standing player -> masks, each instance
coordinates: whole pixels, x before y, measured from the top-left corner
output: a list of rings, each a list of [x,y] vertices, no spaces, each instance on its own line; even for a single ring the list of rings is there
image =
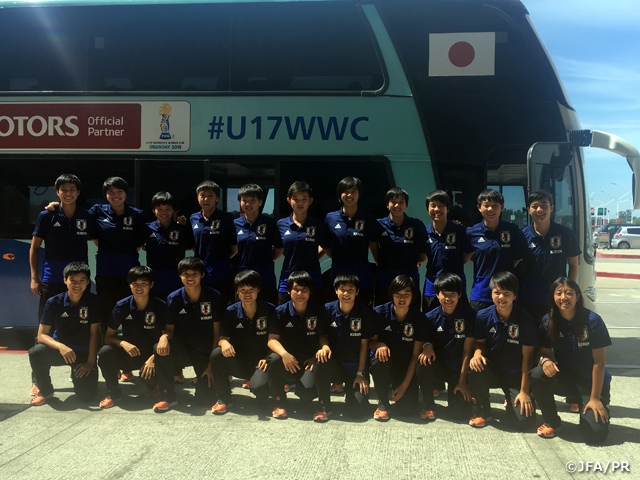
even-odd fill
[[[448,194],[442,190],[436,190],[426,195],[426,208],[433,222],[426,226],[427,234],[426,252],[427,258],[426,272],[422,304],[422,309],[425,313],[439,306],[437,295],[434,285],[435,280],[443,273],[453,273],[461,278],[463,286],[466,286],[466,278],[464,271],[465,256],[464,249],[466,242],[466,227],[448,220],[448,213],[451,207],[451,202]],[[462,299],[466,300],[466,287],[462,291]]]
[[[162,400],[153,405],[156,412],[166,411],[177,404],[174,381],[174,372],[180,368],[179,362],[183,358],[188,358],[196,373],[196,400],[201,403],[210,405],[214,403],[213,381],[210,363],[211,352],[217,344],[224,307],[220,292],[200,284],[205,275],[205,264],[197,257],[186,257],[178,263],[178,272],[184,286],[167,297],[167,305],[166,326],[156,348],[155,361],[159,386],[161,391]]]
[[[549,296],[549,302],[552,306],[551,311],[543,320],[540,339],[540,355],[539,366],[530,371],[531,388],[540,407],[544,421],[537,431],[539,436],[552,439],[561,427],[561,420],[558,414],[553,394],[574,396],[580,399],[580,429],[587,443],[591,444],[604,442],[608,434],[611,375],[605,369],[606,347],[612,344],[606,327],[601,317],[596,313],[585,308],[580,289],[576,282],[566,277],[560,277],[552,284]],[[549,358],[552,350],[557,360],[556,364]]]
[[[477,199],[477,207],[483,218],[482,222],[467,228],[467,242],[465,248],[465,262],[473,257],[474,265],[474,280],[470,300],[470,304],[476,311],[493,305],[491,289],[489,285],[492,276],[499,272],[514,272],[515,267],[527,254],[526,241],[523,234],[515,224],[501,220],[501,214],[504,208],[504,198],[500,192],[489,189],[480,193]]]
[[[89,291],[90,279],[90,269],[84,262],[71,262],[63,269],[63,278],[68,291],[51,297],[45,305],[38,330],[38,344],[29,350],[29,360],[40,392],[29,401],[31,405],[39,406],[45,404],[47,399],[53,396],[54,390],[49,372],[52,366],[70,365],[73,370],[72,379],[75,393],[80,401],[92,401],[97,392],[98,374],[95,364],[103,311],[98,297]]]
[[[198,202],[202,210],[191,215],[190,222],[195,242],[195,256],[203,261],[205,266],[205,275],[202,281],[203,285],[216,289],[221,293],[225,305],[233,300],[233,272],[231,260],[238,252],[236,233],[232,215],[217,208],[221,192],[220,188],[214,181],[206,180],[199,184],[196,190]]]
[[[291,301],[276,307],[276,317],[269,327],[268,346],[272,352],[267,359],[270,392],[275,404],[272,413],[273,418],[287,419],[287,397],[284,386],[296,383],[295,392],[303,402],[311,402],[316,394],[312,369],[318,350],[328,350],[328,342],[325,331],[326,325],[324,309],[320,306],[309,302],[314,283],[308,272],[293,272],[288,276],[287,285]]]
[[[340,384],[345,383],[345,400],[349,415],[360,416],[367,413],[368,407],[369,380],[367,371],[369,348],[369,341],[373,337],[374,327],[373,313],[370,308],[356,301],[359,290],[359,279],[355,274],[340,273],[334,280],[334,289],[338,299],[325,305],[328,325],[327,329],[329,344],[317,352],[316,357],[317,361],[314,368],[314,376],[320,404],[320,408],[314,416],[314,421],[321,422],[327,421],[331,411],[331,401],[330,390],[332,380],[338,379]]]
[[[185,251],[193,249],[194,243],[192,231],[190,225],[182,225],[174,220],[175,208],[176,207],[174,198],[169,192],[159,191],[153,197],[151,203],[152,210],[156,217],[155,221],[147,223],[145,232],[146,242],[144,247],[146,251],[147,265],[153,270],[154,278],[152,292],[155,296],[164,300],[168,294],[180,288],[182,284],[177,271],[177,265],[185,256]]]
[[[264,192],[258,184],[246,184],[239,189],[238,198],[243,215],[234,220],[237,238],[239,258],[238,263],[238,271],[255,270],[260,276],[262,286],[259,290],[259,298],[274,304],[278,303],[278,298],[274,265],[274,261],[282,255],[284,250],[281,239],[275,219],[260,212],[264,199]]]
[[[379,239],[378,269],[376,273],[375,290],[375,304],[380,305],[389,302],[388,289],[391,282],[396,276],[404,274],[411,277],[415,285],[419,285],[420,281],[418,269],[420,264],[426,260],[426,228],[423,222],[419,219],[406,216],[404,212],[408,206],[409,196],[407,192],[400,188],[390,188],[385,197],[385,202],[390,213],[387,217],[377,219],[381,229]],[[413,301],[419,303],[417,296]]]
[[[400,275],[393,280],[389,287],[389,296],[392,301],[374,308],[377,314],[377,333],[368,346],[374,353],[371,363],[371,371],[379,401],[378,407],[374,413],[374,420],[385,421],[389,419],[390,402],[388,393],[390,385],[392,389],[391,397],[402,415],[412,415],[417,408],[418,402],[418,384],[415,376],[417,359],[424,342],[418,339],[424,338],[425,318],[413,301],[418,294],[418,290],[412,279],[406,275]]]
[[[288,277],[294,271],[307,271],[313,280],[313,290],[311,302],[319,304],[323,303],[323,283],[319,260],[324,254],[324,250],[330,248],[330,239],[325,223],[308,215],[308,210],[313,201],[313,195],[311,187],[305,181],[296,181],[289,188],[287,195],[287,201],[292,209],[292,214],[288,217],[278,220],[277,224],[284,248],[284,261],[281,272],[279,287],[279,304],[288,302]]]
[[[535,418],[535,409],[530,394],[529,372],[531,368],[536,336],[534,321],[526,311],[514,303],[518,290],[518,280],[511,272],[499,272],[492,277],[489,284],[492,294],[494,305],[479,311],[476,316],[475,331],[476,342],[474,355],[470,361],[469,380],[472,396],[477,400],[473,408],[474,414],[468,423],[473,427],[484,427],[491,419],[491,410],[489,396],[489,388],[501,388],[505,394],[507,411],[511,420],[515,418],[517,428],[523,431],[527,429]]]
[[[354,273],[360,280],[360,290],[356,300],[367,305],[373,304],[373,278],[371,265],[369,261],[369,250],[371,250],[373,258],[377,260],[378,252],[378,246],[377,242],[379,226],[374,216],[364,212],[358,208],[358,202],[363,193],[363,186],[359,178],[353,177],[345,177],[337,184],[336,195],[342,204],[342,208],[334,212],[328,213],[325,218],[325,223],[331,237],[332,248],[326,252],[332,257],[331,277],[333,281],[339,273]]]
[[[467,381],[468,369],[475,341],[474,332],[476,312],[465,302],[461,301],[464,284],[458,275],[451,273],[443,273],[433,283],[440,306],[427,313],[426,332],[424,347],[418,358],[417,374],[424,399],[424,408],[420,418],[432,421],[435,417],[435,404],[432,393],[437,382],[447,383],[448,397],[448,406],[454,417],[468,419],[470,412],[471,392]]]
[[[149,396],[154,396],[158,391],[153,349],[163,332],[166,303],[150,294],[154,284],[154,271],[147,266],[137,266],[130,269],[127,277],[132,294],[116,303],[109,321],[104,340],[105,344],[98,352],[98,361],[107,389],[107,395],[98,405],[104,409],[111,408],[122,396],[118,381],[118,372],[122,370],[128,372],[139,369],[140,375],[147,387]],[[118,330],[122,326],[122,337],[118,338]]]
[[[240,378],[249,379],[248,386],[259,402],[267,401],[269,394],[269,383],[266,358],[269,352],[267,345],[268,329],[275,317],[275,308],[273,304],[258,299],[261,283],[260,275],[256,271],[244,270],[235,275],[234,285],[239,301],[227,308],[222,321],[218,346],[211,353],[210,360],[217,402],[212,407],[212,414],[225,414],[232,405],[229,375]]]

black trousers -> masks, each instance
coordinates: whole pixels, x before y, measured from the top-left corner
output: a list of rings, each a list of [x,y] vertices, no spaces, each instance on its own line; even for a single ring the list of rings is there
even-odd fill
[[[432,364],[423,365],[418,362],[416,373],[422,394],[424,407],[427,410],[435,410],[435,403],[433,393],[436,384],[446,383],[447,387],[447,398],[448,406],[452,413],[457,417],[464,418],[468,418],[471,413],[471,402],[466,402],[460,392],[454,393],[454,390],[459,380],[460,372],[450,368],[442,361],[437,358]]]
[[[131,290],[126,276],[114,276],[96,275],[95,280],[97,293],[100,297],[104,313],[103,321],[101,326],[103,335],[106,331],[108,322],[111,316],[113,308],[118,301],[126,297],[131,295]]]
[[[348,413],[353,416],[359,416],[368,413],[369,407],[368,395],[361,394],[359,386],[352,386],[357,372],[352,372],[346,369],[339,361],[332,357],[328,361],[323,363],[316,361],[314,365],[313,374],[319,399],[327,411],[331,411],[331,398],[330,391],[331,383],[337,383],[344,382],[345,401],[347,406]]]
[[[488,359],[483,372],[478,372],[468,369],[468,378],[472,395],[476,400],[476,404],[473,408],[474,414],[481,414],[486,418],[491,416],[490,398],[489,391],[492,388],[501,388],[508,402],[507,407],[508,416],[516,428],[522,431],[533,429],[535,425],[535,412],[531,417],[527,417],[521,414],[520,409],[520,405],[514,407],[514,400],[520,391],[521,381],[521,376],[517,375],[510,375],[502,370]]]
[[[314,381],[314,372],[304,369],[303,364],[306,359],[298,358],[299,364],[302,368],[295,373],[291,373],[286,370],[280,356],[272,352],[267,358],[268,367],[267,371],[270,392],[275,402],[276,406],[284,408],[286,404],[287,398],[284,388],[285,384],[295,384],[295,394],[304,401],[312,401],[316,396],[316,391]]]
[[[220,346],[211,351],[210,360],[214,382],[214,389],[217,399],[226,404],[230,403],[231,395],[231,390],[229,378],[230,375],[244,379],[249,379],[250,383],[250,390],[257,398],[262,400],[268,398],[269,392],[269,380],[267,372],[262,371],[257,368],[258,358],[251,358],[247,356],[242,356],[237,354],[233,357],[225,357]]]
[[[154,351],[155,355],[156,374],[163,399],[171,403],[176,400],[174,377],[175,372],[183,366],[183,359],[188,359],[187,361],[192,365],[195,371],[197,380],[196,387],[196,400],[203,404],[212,404],[216,401],[213,386],[209,387],[207,379],[201,377],[210,363],[210,352],[201,352],[183,340],[178,338],[174,338],[169,341],[170,349],[169,355],[163,356]]]
[[[576,375],[563,372],[559,372],[552,377],[547,377],[544,373],[542,367],[538,366],[529,371],[529,377],[531,381],[531,388],[536,397],[537,403],[541,411],[545,423],[554,428],[561,426],[561,420],[557,413],[557,408],[553,394],[580,399],[580,416],[579,427],[587,443],[601,443],[608,437],[608,423],[597,422],[592,409],[582,414],[582,409],[589,402],[592,384],[591,379],[585,379]],[[600,399],[609,414],[610,386],[603,386]]]
[[[86,362],[88,357],[88,353],[76,352],[76,361],[72,364],[67,364],[62,356],[58,351],[43,344],[37,344],[29,350],[29,360],[41,395],[46,396],[53,394],[54,390],[51,380],[50,373],[51,366],[61,366],[68,365],[74,370],[78,365]],[[86,377],[79,378],[72,374],[74,390],[78,398],[82,401],[89,401],[94,399],[97,393],[98,375],[97,368],[94,368]]]
[[[374,382],[375,390],[380,402],[387,407],[390,405],[389,396],[390,389],[394,389],[400,385],[405,377],[408,366],[408,362],[399,361],[391,358],[387,362],[382,362],[375,357],[371,357],[371,361],[370,372]],[[415,374],[404,394],[395,404],[402,415],[411,415],[417,410],[419,393],[417,380]]]
[[[127,354],[123,348],[111,345],[105,345],[98,351],[98,364],[105,382],[108,393],[114,398],[119,398],[121,395],[118,379],[118,372],[121,370],[127,372],[131,372],[134,370],[140,370],[152,353],[148,351],[141,351],[141,356],[132,357]],[[154,374],[150,379],[142,379],[148,389],[152,389],[158,384],[157,378]]]

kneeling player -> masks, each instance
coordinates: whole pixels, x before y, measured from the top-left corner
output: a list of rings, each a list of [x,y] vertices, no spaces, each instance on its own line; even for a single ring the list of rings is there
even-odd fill
[[[105,344],[100,350],[98,362],[107,387],[107,395],[100,403],[100,408],[111,408],[121,397],[117,373],[121,370],[128,372],[139,369],[140,375],[147,387],[149,396],[153,396],[158,391],[154,359],[153,347],[158,341],[164,328],[165,302],[149,294],[154,285],[154,271],[147,266],[136,266],[129,270],[127,279],[131,289],[132,295],[117,302],[108,324],[104,340]],[[122,337],[118,339],[117,330],[122,325]]]
[[[424,347],[418,358],[417,374],[424,401],[424,408],[420,418],[432,421],[435,417],[435,404],[432,393],[437,382],[446,382],[448,393],[448,407],[455,417],[469,418],[471,403],[471,393],[467,381],[467,371],[475,342],[474,329],[476,312],[466,302],[461,301],[463,289],[462,279],[457,274],[443,273],[434,282],[434,289],[440,306],[427,313],[426,332]]]
[[[47,301],[44,307],[37,335],[38,344],[29,350],[29,360],[40,392],[31,399],[30,404],[37,406],[45,404],[47,399],[53,396],[54,390],[50,375],[51,366],[71,365],[73,372],[72,379],[76,396],[82,401],[91,401],[97,393],[98,372],[95,366],[99,335],[103,312],[99,298],[88,290],[90,283],[90,269],[84,262],[71,262],[63,270],[64,282],[68,291],[54,296]]]
[[[217,401],[212,408],[212,414],[224,414],[231,406],[231,391],[229,377],[232,375],[239,378],[249,378],[249,386],[258,401],[268,400],[268,381],[266,357],[268,353],[267,340],[268,327],[273,322],[275,315],[275,305],[258,299],[261,285],[261,278],[258,272],[251,270],[243,270],[234,278],[234,287],[240,301],[227,307],[221,326],[220,339],[217,347],[212,352],[210,359]]]

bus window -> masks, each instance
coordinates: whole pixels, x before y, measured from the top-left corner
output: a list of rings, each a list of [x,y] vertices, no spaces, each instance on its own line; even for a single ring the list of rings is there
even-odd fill
[[[489,185],[487,188],[496,190],[502,193],[505,202],[503,211],[501,217],[502,220],[513,223],[522,228],[528,224],[528,216],[526,210],[525,188],[520,185]]]
[[[239,187],[231,187],[226,189],[227,195],[227,206],[226,210],[231,213],[236,217],[240,216],[241,213],[238,198]],[[273,216],[274,212],[274,189],[262,187],[266,197],[263,202],[262,213],[268,216]]]

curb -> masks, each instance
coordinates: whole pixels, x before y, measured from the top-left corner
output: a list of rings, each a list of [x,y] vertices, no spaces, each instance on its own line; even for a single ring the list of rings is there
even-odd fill
[[[639,280],[640,280],[640,274],[625,273],[611,272],[597,272],[597,277],[626,279]]]
[[[640,259],[640,255],[638,254],[631,254],[615,253],[609,254],[611,253],[598,252],[600,251],[596,252],[596,257],[599,258],[610,258],[621,259],[619,258],[628,259]]]

